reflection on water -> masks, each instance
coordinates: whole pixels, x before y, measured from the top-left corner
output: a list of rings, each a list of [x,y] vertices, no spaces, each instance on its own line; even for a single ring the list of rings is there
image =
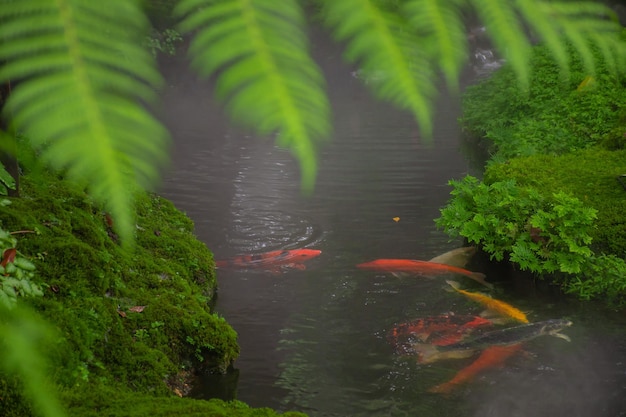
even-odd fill
[[[423,141],[412,117],[371,99],[348,68],[340,64],[339,53],[321,41],[314,50],[326,74],[335,117],[333,139],[320,149],[319,177],[314,195],[302,196],[298,167],[290,154],[275,147],[270,139],[250,138],[247,133],[229,126],[222,112],[208,99],[209,85],[193,79],[180,62],[165,71],[178,81],[165,92],[165,121],[175,138],[174,161],[161,191],[194,220],[198,237],[219,257],[309,246],[323,251],[321,256],[307,263],[307,270],[270,273],[219,270],[220,288],[216,308],[238,332],[242,352],[231,375],[211,377],[196,387],[194,397],[237,398],[253,406],[304,411],[314,416],[619,416],[626,408],[626,341],[624,317],[563,298],[551,287],[520,279],[504,268],[491,268],[479,256],[467,268],[484,272],[496,286],[495,296],[527,312],[531,321],[568,317],[575,324],[564,332],[572,338],[572,343],[548,336],[525,343],[525,353],[511,357],[504,368],[489,370],[447,397],[427,392],[429,388],[449,379],[472,360],[442,361],[427,365],[396,355],[384,336],[396,322],[445,313],[479,314],[480,306],[444,289],[443,279],[401,278],[355,268],[356,264],[379,258],[410,258],[427,260],[461,244],[450,241],[432,222],[449,197],[448,181],[475,172],[461,152],[458,98],[443,96],[437,106],[433,143]],[[477,292],[484,289],[471,281],[461,281],[464,287]]]

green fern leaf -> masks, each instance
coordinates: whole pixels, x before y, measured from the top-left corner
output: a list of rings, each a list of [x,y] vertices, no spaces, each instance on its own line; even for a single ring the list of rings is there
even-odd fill
[[[66,176],[88,185],[89,191],[115,218],[115,226],[123,241],[129,243],[133,241],[134,223],[132,211],[132,191],[138,186],[150,186],[158,176],[157,166],[166,159],[167,132],[143,106],[156,98],[155,87],[162,81],[150,54],[142,48],[142,39],[149,26],[137,0],[108,0],[104,2],[89,0],[0,0],[0,60],[6,63],[0,68],[0,81],[18,81],[7,103],[6,114],[41,152],[41,157],[56,168],[65,170]]]
[[[626,56],[626,44],[619,37],[622,29],[612,10],[603,5],[586,1],[560,2],[547,3],[534,0],[524,0],[528,2],[533,2],[540,13],[550,17],[553,27],[561,30],[563,38],[574,46],[581,57],[588,73],[595,73],[595,59],[592,50],[592,44],[600,50],[609,67],[615,70],[619,70],[619,65],[623,63]],[[550,47],[554,54],[555,48]]]
[[[455,0],[443,1],[439,0],[408,0],[404,6],[404,10],[410,21],[420,35],[427,39],[423,42],[430,44],[433,52],[434,59],[438,61],[447,83],[448,87],[454,91],[458,90],[458,80],[461,69],[467,63],[468,55],[467,37],[460,14],[461,0]]]
[[[521,15],[529,25],[529,26],[537,35],[541,37],[546,46],[550,49],[563,74],[567,77],[569,74],[569,60],[567,50],[561,39],[561,33],[555,25],[548,11],[543,8],[534,0],[519,0],[515,3]]]
[[[516,74],[521,87],[525,90],[528,86],[529,80],[529,61],[531,53],[530,49],[530,45],[522,29],[512,2],[500,0],[470,0],[473,4],[481,20],[485,25],[487,33],[490,37],[499,51],[506,59],[512,67]]]
[[[432,97],[437,93],[433,83],[432,69],[427,59],[428,55],[421,50],[424,46],[410,25],[398,15],[380,8],[375,0],[323,0],[325,23],[334,29],[337,40],[347,40],[346,57],[352,62],[358,62],[360,68],[369,73],[382,75],[377,81],[367,84],[377,96],[413,113],[425,137],[430,137],[432,131],[431,112]]]
[[[285,0],[275,3],[264,0],[181,0],[176,9],[177,14],[184,17],[180,27],[183,32],[197,31],[189,48],[193,59],[192,63],[202,75],[207,76],[217,73],[216,96],[227,103],[227,109],[235,120],[254,129],[261,134],[278,133],[278,144],[290,148],[300,162],[303,188],[307,192],[313,189],[316,172],[316,161],[314,141],[326,137],[330,130],[329,107],[324,89],[324,81],[320,71],[308,53],[308,41],[303,30],[304,17],[297,0]]]

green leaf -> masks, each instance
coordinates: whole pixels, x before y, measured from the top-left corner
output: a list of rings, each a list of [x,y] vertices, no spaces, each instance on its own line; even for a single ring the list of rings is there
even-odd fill
[[[438,64],[444,75],[448,87],[454,91],[458,91],[458,81],[459,75],[468,58],[468,47],[467,36],[461,14],[461,0],[408,0],[404,5],[404,10],[415,30],[424,38],[423,43],[429,43],[434,59]]]
[[[346,56],[350,61],[358,64],[362,70],[374,74],[380,74],[378,81],[367,84],[377,96],[413,113],[425,138],[430,138],[432,131],[432,100],[436,92],[433,73],[428,54],[422,50],[427,47],[417,35],[410,24],[400,15],[380,8],[375,0],[322,0],[324,20],[334,31],[335,36],[338,40],[347,41]]]
[[[0,163],[0,195],[7,195],[9,189],[14,190],[16,185],[15,180],[6,170],[4,166]]]
[[[176,13],[185,17],[179,26],[184,33],[196,31],[190,47],[193,66],[203,75],[208,76],[217,73],[216,96],[226,102],[227,109],[234,119],[261,134],[277,133],[277,144],[290,148],[300,162],[302,175],[302,185],[305,191],[312,190],[315,180],[317,162],[314,141],[325,138],[330,132],[329,107],[324,90],[324,80],[318,67],[308,54],[308,42],[304,32],[304,17],[298,2],[294,0],[281,0],[280,7],[264,0],[183,0],[177,5]]]
[[[102,2],[87,0],[0,0],[0,40],[0,59],[5,63],[0,70],[0,82],[19,81],[9,98],[5,115],[11,118],[17,130],[22,131],[41,152],[41,157],[55,168],[64,170],[67,177],[87,185],[90,192],[115,220],[115,227],[124,243],[132,243],[134,230],[132,189],[152,186],[158,177],[157,167],[166,160],[167,132],[144,106],[157,98],[155,89],[162,82],[152,57],[141,45],[149,26],[137,0],[109,0]]]

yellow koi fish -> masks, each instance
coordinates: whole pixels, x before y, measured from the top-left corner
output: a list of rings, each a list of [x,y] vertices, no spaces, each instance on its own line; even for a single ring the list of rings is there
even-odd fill
[[[504,302],[480,293],[475,293],[460,289],[459,282],[446,280],[447,283],[456,291],[475,301],[484,305],[488,309],[523,323],[529,323],[529,322],[525,314],[520,310]]]

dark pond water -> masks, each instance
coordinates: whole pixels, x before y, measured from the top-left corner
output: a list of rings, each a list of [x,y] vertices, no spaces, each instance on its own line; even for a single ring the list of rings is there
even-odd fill
[[[460,112],[458,97],[445,95],[438,101],[433,144],[425,145],[411,116],[374,100],[342,61],[338,49],[321,38],[314,52],[327,77],[334,114],[333,139],[321,149],[318,184],[312,196],[301,195],[297,165],[288,152],[276,148],[270,139],[260,139],[229,125],[223,113],[210,98],[210,83],[198,81],[181,60],[164,67],[169,85],[164,95],[165,121],[174,136],[173,161],[160,192],[195,220],[197,236],[213,251],[217,260],[240,254],[309,247],[322,250],[322,255],[307,263],[307,269],[278,273],[219,270],[219,293],[216,309],[238,331],[242,354],[228,375],[203,378],[191,395],[200,398],[237,398],[252,406],[301,411],[316,416],[626,416],[626,321],[622,314],[607,311],[594,304],[577,302],[560,296],[554,288],[519,276],[505,268],[491,265],[477,256],[468,267],[485,273],[496,286],[493,295],[527,312],[531,322],[564,317],[574,322],[565,332],[572,342],[548,336],[526,342],[523,353],[509,358],[503,367],[487,370],[446,397],[427,390],[450,379],[473,359],[439,361],[427,366],[396,354],[385,338],[394,323],[446,313],[478,314],[481,307],[457,294],[444,291],[444,279],[404,278],[357,269],[354,265],[378,258],[428,259],[461,245],[436,228],[433,220],[449,199],[448,179],[459,179],[466,174],[480,175],[470,145],[464,143],[457,121]],[[459,278],[465,289],[483,291],[474,281]],[[476,74],[469,69],[463,83],[471,83]]]

